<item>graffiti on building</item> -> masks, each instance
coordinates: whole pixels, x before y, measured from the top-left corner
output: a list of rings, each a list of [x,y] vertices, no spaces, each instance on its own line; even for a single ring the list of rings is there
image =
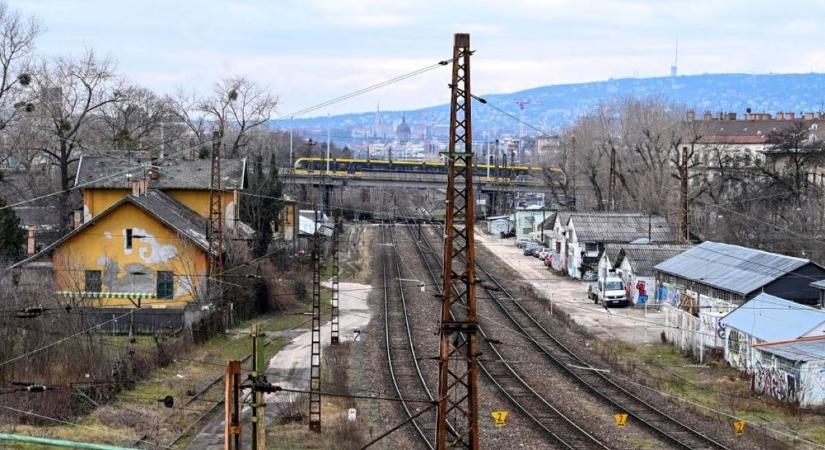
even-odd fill
[[[670,305],[675,306],[679,303],[679,291],[675,285],[667,283],[663,283],[659,288],[658,293],[658,298],[660,303],[665,303]]]
[[[790,402],[794,402],[798,401],[798,385],[796,375],[775,367],[764,366],[757,361],[754,368],[754,389],[758,392],[767,394],[781,401]]]

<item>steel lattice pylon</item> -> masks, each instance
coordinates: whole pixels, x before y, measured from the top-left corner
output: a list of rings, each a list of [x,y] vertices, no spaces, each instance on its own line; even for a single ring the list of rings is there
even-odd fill
[[[479,445],[478,428],[478,378],[476,333],[478,326],[476,311],[474,247],[474,216],[471,108],[470,67],[470,34],[455,34],[453,57],[451,92],[450,137],[448,152],[448,179],[445,229],[441,323],[440,330],[439,383],[437,434],[437,449],[444,450],[450,448],[477,449]],[[447,423],[448,419],[457,431],[455,436],[447,437]]]
[[[332,249],[332,262],[331,317],[331,345],[337,345],[339,342],[339,256],[339,251],[338,247],[340,238],[339,234],[340,226],[340,220],[337,215],[334,223]]]
[[[309,404],[310,408],[309,415],[309,428],[313,431],[320,432],[321,426],[321,400],[320,387],[321,369],[320,365],[321,361],[321,349],[320,312],[321,300],[320,296],[321,266],[321,257],[320,234],[317,223],[317,211],[316,214],[316,223],[312,246],[313,279],[312,286],[312,316],[311,349],[310,386]]]
[[[207,282],[207,292],[208,300],[219,299],[215,291],[222,292],[216,285],[213,279],[222,273],[223,253],[222,249],[223,243],[222,199],[221,184],[221,154],[222,134],[216,130],[213,134],[213,143],[211,161],[210,204],[210,210],[207,234],[209,242],[209,262]]]

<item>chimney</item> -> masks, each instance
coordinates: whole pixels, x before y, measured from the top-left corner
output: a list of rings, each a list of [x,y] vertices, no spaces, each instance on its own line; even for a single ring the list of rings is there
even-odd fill
[[[75,210],[77,211],[73,211],[73,228],[77,228],[80,227],[83,222],[82,219],[82,211],[80,210]]]
[[[784,115],[784,113],[780,111],[781,112],[777,112],[775,116],[776,120],[785,120]]]
[[[712,120],[712,116],[711,112],[707,111],[706,110],[703,114],[703,120],[706,121],[710,121]]]
[[[158,159],[154,157],[152,157],[150,165],[149,176],[151,180],[156,181],[159,179],[159,172]]]
[[[729,113],[728,114],[728,119],[730,120],[734,120],[734,122],[737,118],[737,113],[735,112],[731,112]]]
[[[189,140],[190,158],[191,160],[195,160],[196,155],[195,150],[195,139],[191,136]]]
[[[32,255],[36,252],[35,237],[35,225],[28,225],[27,228],[28,235],[27,240],[27,255]]]
[[[686,113],[686,115],[685,120],[690,122],[695,121],[695,112],[692,110],[688,110]]]
[[[795,113],[793,112],[787,112],[789,113],[785,113],[785,119],[787,120],[791,120],[791,121],[795,119]]]
[[[132,196],[136,196],[140,195],[140,187],[141,181],[139,180],[134,180],[136,181],[132,181]]]

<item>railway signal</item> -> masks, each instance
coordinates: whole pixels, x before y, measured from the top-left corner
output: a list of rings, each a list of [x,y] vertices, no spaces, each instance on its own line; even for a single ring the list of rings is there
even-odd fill
[[[479,449],[477,333],[475,260],[474,243],[474,212],[471,107],[470,58],[470,34],[455,34],[452,65],[449,151],[445,153],[448,165],[441,319],[440,324],[439,384],[436,448],[442,450],[449,448]],[[448,416],[456,433],[448,438],[447,427]]]

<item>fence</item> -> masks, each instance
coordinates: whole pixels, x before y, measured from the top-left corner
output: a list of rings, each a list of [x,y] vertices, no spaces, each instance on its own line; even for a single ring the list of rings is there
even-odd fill
[[[74,308],[71,313],[80,315],[82,319],[88,326],[101,325],[100,332],[119,334],[129,333],[130,327],[135,334],[152,334],[158,332],[171,333],[184,327],[184,309],[146,308],[83,308]],[[126,315],[131,310],[132,314]]]
[[[724,330],[718,326],[718,320],[723,314],[715,312],[703,312],[697,317],[688,312],[668,304],[662,304],[661,308],[665,315],[665,335],[668,342],[678,347],[683,351],[699,358],[700,363],[704,361],[704,354],[709,351],[716,351],[724,349]]]

